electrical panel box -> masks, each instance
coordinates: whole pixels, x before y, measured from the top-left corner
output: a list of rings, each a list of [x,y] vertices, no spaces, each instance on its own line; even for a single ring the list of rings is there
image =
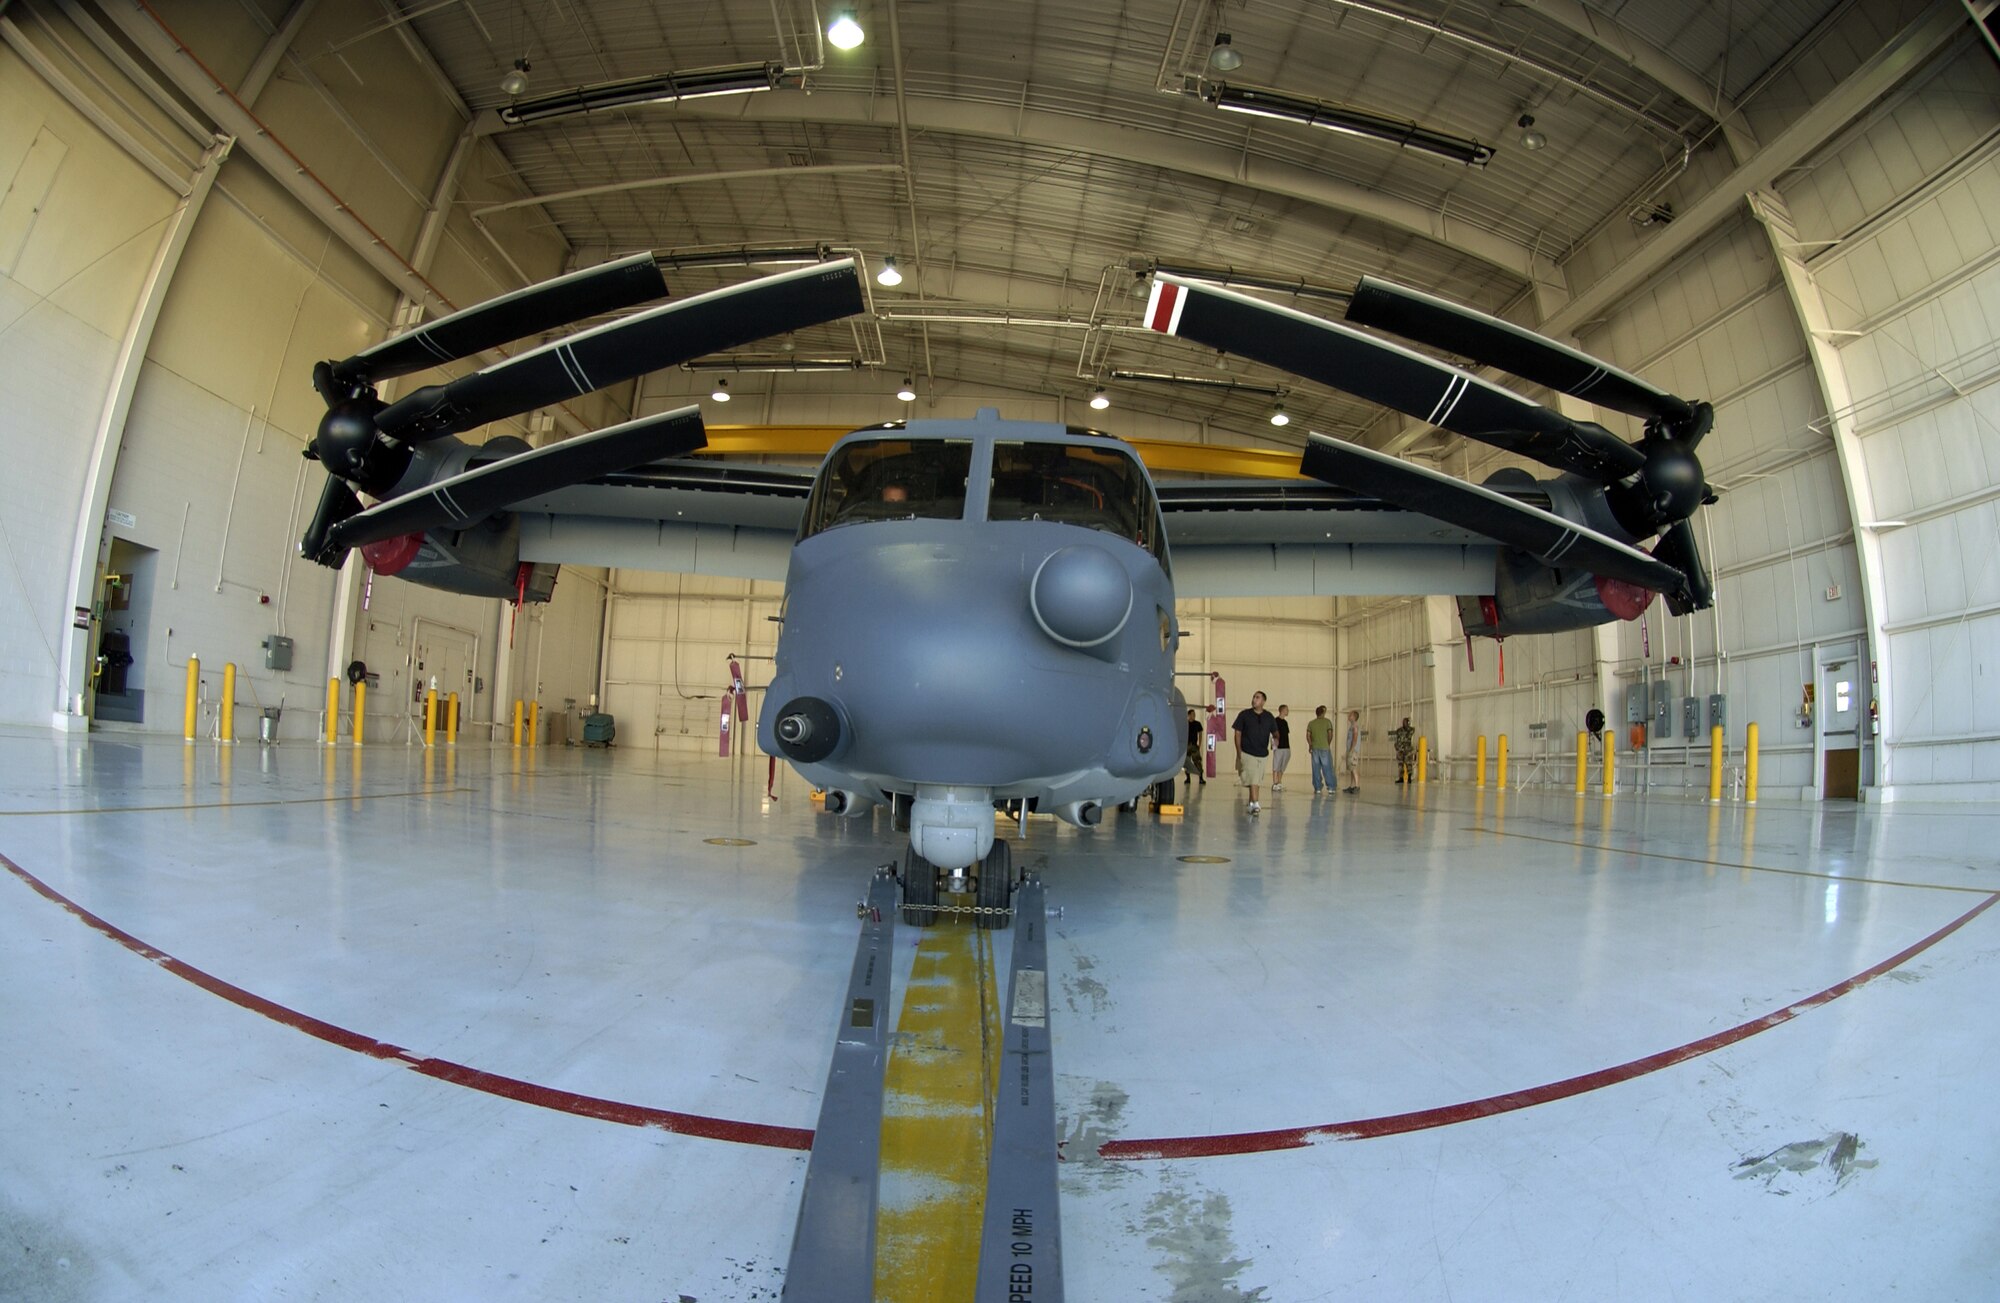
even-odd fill
[[[1698,739],[1703,736],[1702,721],[1702,704],[1699,697],[1689,696],[1683,699],[1682,706],[1684,735],[1690,739]]]
[[[263,646],[266,652],[266,668],[275,671],[288,671],[292,668],[293,650],[293,639],[285,636],[274,635],[264,640]]]
[[[1642,683],[1629,686],[1626,693],[1625,712],[1625,721],[1628,725],[1646,723],[1649,717],[1648,696],[1647,686]]]
[[[1708,717],[1711,728],[1718,727],[1727,728],[1726,709],[1726,694],[1711,694],[1708,698]]]
[[[1673,697],[1671,687],[1665,682],[1652,684],[1652,712],[1653,718],[1652,737],[1662,739],[1674,736]]]

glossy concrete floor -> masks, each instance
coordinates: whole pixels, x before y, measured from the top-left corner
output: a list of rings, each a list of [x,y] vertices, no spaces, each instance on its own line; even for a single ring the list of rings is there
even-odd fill
[[[1990,807],[1722,807],[1671,800],[1366,784],[1358,797],[1313,797],[1303,773],[1252,822],[1231,785],[1212,781],[1179,823],[1125,814],[1089,835],[1035,820],[1015,852],[1042,871],[1064,913],[1051,929],[1066,1280],[1070,1300],[1561,1299],[1989,1299],[2000,1297],[2000,910],[2000,812]],[[209,746],[103,733],[84,740],[18,730],[0,737],[0,1299],[769,1299],[777,1296],[867,872],[895,851],[884,821],[841,822],[820,814],[791,775],[765,800],[763,763],[610,751]],[[1004,983],[1009,933],[898,929],[897,956],[927,994],[900,1004],[890,1112],[923,1113],[923,1020],[972,987],[952,1055],[970,1056],[975,1136],[994,972]],[[938,1144],[911,1143],[884,1182],[883,1298],[956,1298],[976,1158],[926,1176]]]

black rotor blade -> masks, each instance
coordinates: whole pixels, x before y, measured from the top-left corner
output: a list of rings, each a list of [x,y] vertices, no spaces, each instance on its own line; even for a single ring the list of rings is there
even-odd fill
[[[524,499],[670,457],[681,456],[705,446],[705,431],[696,405],[614,426],[483,465],[360,512],[334,526],[329,539],[335,547],[351,548],[402,535],[447,526],[463,526]]]
[[[339,524],[362,510],[361,499],[343,479],[329,473],[318,505],[300,544],[300,554],[319,564],[338,568],[346,548],[329,544],[329,532]]]
[[[1677,616],[1711,607],[1714,599],[1713,584],[1696,546],[1691,520],[1685,519],[1670,526],[1653,549],[1654,558],[1672,566],[1685,577],[1685,590],[1665,590],[1665,599],[1671,613]]]
[[[1476,531],[1504,545],[1523,550],[1550,565],[1584,570],[1661,592],[1679,586],[1681,572],[1637,549],[1498,492],[1314,432],[1302,460],[1301,472],[1326,483],[1379,497],[1421,514]]]
[[[1625,478],[1645,464],[1643,453],[1599,426],[1570,419],[1479,378],[1389,342],[1340,325],[1201,282],[1157,273],[1145,320],[1151,328],[1245,356],[1382,405],[1450,431],[1606,484]]]
[[[409,374],[472,355],[510,341],[556,329],[593,316],[650,301],[668,292],[657,260],[649,251],[530,286],[434,320],[331,365],[334,379],[344,386],[372,385],[384,379]]]
[[[1345,312],[1349,321],[1384,329],[1411,340],[1435,346],[1567,394],[1649,420],[1663,420],[1672,425],[1684,424],[1693,416],[1693,405],[1628,373],[1532,331],[1419,291],[1362,276]]]
[[[859,276],[852,258],[784,272],[739,286],[703,294],[576,334],[448,383],[421,389],[376,414],[376,427],[384,434],[403,441],[421,441],[468,430],[487,422],[558,402],[651,371],[674,366],[695,357],[851,315],[864,308]]]

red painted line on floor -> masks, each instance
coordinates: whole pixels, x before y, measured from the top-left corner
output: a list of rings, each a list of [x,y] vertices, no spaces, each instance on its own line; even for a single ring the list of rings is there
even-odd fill
[[[710,1139],[784,1149],[810,1150],[812,1130],[722,1119],[614,1101],[540,1086],[446,1060],[417,1056],[408,1050],[301,1013],[236,986],[165,953],[76,904],[1,854],[0,864],[30,888],[103,935],[188,982],[235,1005],[339,1047],[377,1059],[401,1064],[422,1075],[508,1099],[582,1117]]]
[[[1298,1148],[1326,1142],[1371,1139],[1452,1125],[1564,1099],[1614,1085],[1685,1062],[1769,1030],[1847,994],[1903,964],[1948,937],[1999,901],[1993,894],[1949,924],[1896,955],[1832,987],[1752,1021],[1687,1044],[1617,1066],[1547,1084],[1477,1100],[1420,1111],[1311,1127],[1219,1135],[1106,1142],[1097,1152],[1105,1159],[1126,1161],[1152,1159],[1210,1157]]]
[[[1099,1147],[1099,1157],[1115,1161],[1213,1157],[1308,1147],[1318,1143],[1368,1139],[1438,1128],[1532,1107],[1615,1085],[1697,1058],[1778,1026],[1845,995],[1909,961],[1959,930],[2000,901],[1996,893],[1921,941],[1841,983],[1764,1016],[1688,1044],[1613,1067],[1514,1092],[1426,1110],[1319,1126],[1205,1136],[1111,1141]],[[421,1075],[504,1098],[582,1117],[735,1143],[808,1151],[814,1138],[812,1130],[730,1120],[624,1103],[545,1087],[446,1060],[416,1056],[408,1050],[323,1021],[263,998],[174,958],[76,904],[1,854],[0,864],[37,893],[112,940],[188,982],[251,1012],[345,1049],[408,1067]]]

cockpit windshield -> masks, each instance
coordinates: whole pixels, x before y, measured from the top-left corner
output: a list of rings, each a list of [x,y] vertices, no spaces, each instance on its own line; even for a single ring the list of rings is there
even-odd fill
[[[994,445],[992,484],[987,517],[992,521],[1047,520],[1080,525],[1119,535],[1159,556],[1161,552],[1157,510],[1145,478],[1134,458],[1121,448],[1047,443],[999,441]]]
[[[967,440],[913,439],[882,439],[852,442],[840,451],[824,469],[809,500],[802,538],[833,527],[857,522],[913,519],[959,519],[963,516],[973,445]]]

